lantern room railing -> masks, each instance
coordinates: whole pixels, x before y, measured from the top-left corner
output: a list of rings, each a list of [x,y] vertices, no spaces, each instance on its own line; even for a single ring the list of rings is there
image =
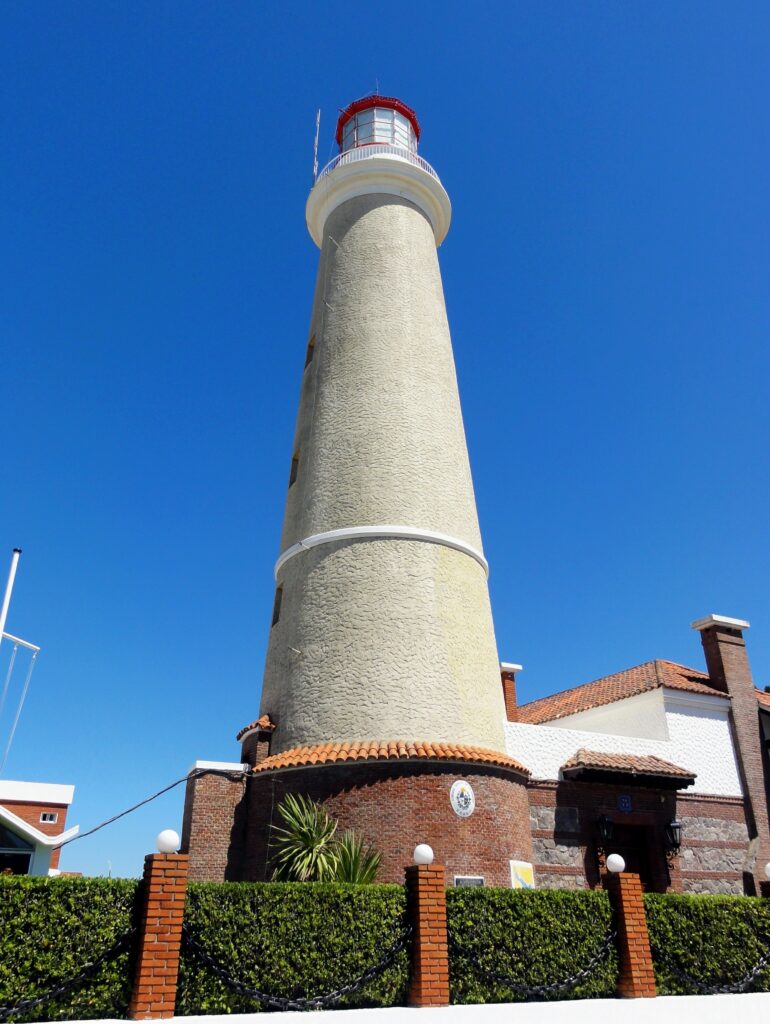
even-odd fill
[[[436,181],[440,181],[438,175],[429,163],[417,154],[407,149],[384,143],[373,143],[359,146],[346,151],[339,154],[329,162],[317,176],[316,181],[319,181],[338,167],[342,165],[379,156],[386,156],[405,161],[419,167],[433,177]]]

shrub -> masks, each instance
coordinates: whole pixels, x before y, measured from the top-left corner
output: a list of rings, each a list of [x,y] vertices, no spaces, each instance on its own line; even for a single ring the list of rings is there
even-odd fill
[[[400,935],[405,925],[405,889],[397,885],[346,885],[335,883],[194,883],[189,885],[184,921],[203,948],[237,980],[272,995],[295,998],[322,995],[352,981],[379,961]],[[179,1015],[250,1012],[260,1009],[259,1003],[233,993],[183,944],[176,1011]],[[403,1004],[408,983],[408,951],[402,949],[393,964],[360,991],[343,999],[339,1006],[386,1006]]]
[[[381,853],[369,845],[352,830],[346,830],[337,842],[336,847],[335,881],[356,884],[370,884],[375,881],[381,862]]]
[[[0,877],[0,1006],[14,1006],[21,1000],[41,995],[77,974],[83,967],[106,951],[135,921],[137,881],[85,878],[42,878],[26,876]],[[37,1021],[125,1017],[131,990],[133,963],[128,952],[123,952],[80,986],[57,1000],[38,1005],[26,1013],[9,1016],[9,1021]]]
[[[362,884],[375,882],[382,855],[349,829],[340,838],[336,835],[338,824],[323,807],[306,796],[288,794],[276,809],[286,827],[271,826],[275,850],[273,878],[277,881],[292,882],[336,882]]]
[[[770,900],[741,896],[678,894],[646,894],[644,900],[658,992],[662,995],[698,993],[698,988],[678,977],[671,965],[707,986],[730,984],[741,980],[770,948]],[[766,965],[750,987],[754,991],[770,991],[770,965]]]
[[[337,824],[323,807],[303,795],[288,794],[278,806],[277,812],[286,827],[271,826],[275,850],[273,861],[275,866],[273,876],[277,881],[312,882],[334,880],[337,863],[335,840]]]
[[[468,1003],[613,997],[619,973],[615,943],[587,978],[571,988],[527,997],[477,971],[471,961],[452,947],[452,940],[463,950],[469,951],[484,969],[506,976],[522,985],[541,985],[563,980],[585,967],[601,947],[611,925],[611,909],[606,893],[589,891],[510,890],[499,888],[456,888],[447,891],[447,910],[450,941],[450,986],[452,1003]]]

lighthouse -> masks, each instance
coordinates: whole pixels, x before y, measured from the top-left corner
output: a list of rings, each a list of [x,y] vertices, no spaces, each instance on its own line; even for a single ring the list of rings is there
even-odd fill
[[[352,102],[340,115],[335,135],[340,151],[318,176],[305,206],[308,232],[320,251],[312,313],[300,365],[301,383],[296,428],[287,465],[287,489],[259,717],[239,733],[249,782],[237,800],[226,859],[225,877],[269,878],[269,834],[276,802],[286,792],[302,792],[323,803],[342,826],[355,828],[383,853],[384,880],[399,880],[417,842],[426,842],[457,877],[482,877],[490,884],[510,884],[512,860],[531,860],[525,769],[504,751],[505,707],[488,590],[488,568],[480,532],[437,252],[450,227],[451,204],[437,172],[418,152],[421,130],[415,111],[398,99],[375,95]],[[186,841],[195,875],[194,837],[186,820]]]
[[[320,254],[290,466],[280,555],[275,566],[276,594],[260,708],[276,725],[270,751],[335,741],[428,740],[478,745],[503,752],[504,709],[487,582],[488,569],[481,541],[437,253],[450,225],[450,201],[436,173],[417,153],[420,131],[415,113],[398,100],[374,95],[350,105],[339,118],[337,136],[342,151],[319,176],[306,205],[307,226]]]

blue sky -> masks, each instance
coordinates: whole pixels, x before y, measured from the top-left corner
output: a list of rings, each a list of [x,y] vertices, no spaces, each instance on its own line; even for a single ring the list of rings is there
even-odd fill
[[[320,162],[330,158],[336,109],[378,87],[415,107],[423,126],[421,153],[436,167],[454,203],[454,222],[440,254],[502,659],[524,663],[519,697],[530,699],[657,656],[703,666],[693,619],[711,611],[750,619],[749,648],[758,683],[770,682],[769,413],[770,260],[768,7],[757,3],[392,3],[385,9],[349,3],[263,5],[255,2],[7,2],[0,13],[0,64],[5,85],[0,126],[3,500],[0,504],[0,575],[15,544],[25,549],[7,628],[44,647],[6,772],[11,778],[75,783],[71,821],[89,827],[184,774],[194,758],[237,760],[236,730],[257,712],[295,413],[318,255],[303,225],[316,108],[322,108]],[[181,788],[130,818],[68,848],[63,868],[136,875],[160,828],[181,825]]]

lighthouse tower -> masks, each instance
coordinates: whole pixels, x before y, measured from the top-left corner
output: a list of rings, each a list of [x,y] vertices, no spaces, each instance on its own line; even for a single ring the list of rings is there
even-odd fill
[[[421,129],[414,111],[397,99],[375,95],[351,103],[339,117],[336,136],[341,151],[319,175],[306,203],[306,224],[320,256],[294,436],[259,719],[238,734],[253,780],[240,813],[242,848],[228,851],[228,877],[269,878],[268,826],[282,792],[303,792],[325,803],[343,827],[353,827],[383,852],[384,880],[399,880],[416,842],[427,842],[455,873],[486,877],[488,884],[510,884],[510,859],[531,860],[525,769],[504,753],[505,708],[487,584],[488,569],[480,534],[437,254],[450,226],[450,200],[435,170],[417,153]]]
[[[275,724],[271,753],[299,746],[342,741],[423,740],[471,744],[503,752],[504,707],[482,547],[436,249],[450,228],[450,201],[435,171],[416,153],[421,130],[414,112],[396,99],[373,95],[350,105],[339,118],[336,136],[342,151],[320,175],[306,203],[307,228],[321,251],[290,469],[280,557],[276,565],[276,597],[260,708]]]

